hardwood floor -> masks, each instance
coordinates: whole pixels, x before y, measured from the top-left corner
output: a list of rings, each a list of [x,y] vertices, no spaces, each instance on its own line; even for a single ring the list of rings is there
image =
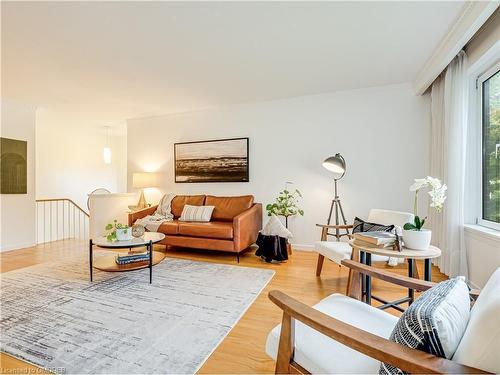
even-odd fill
[[[317,253],[295,249],[289,261],[282,264],[268,264],[263,262],[250,251],[241,256],[239,266],[266,268],[272,269],[277,273],[241,319],[201,368],[198,372],[202,374],[249,373],[274,373],[274,362],[265,353],[265,343],[268,332],[276,325],[280,323],[281,317],[280,311],[267,297],[269,290],[278,289],[303,302],[310,305],[333,293],[345,293],[348,271],[332,262],[325,261],[321,277],[315,277]],[[0,253],[0,269],[2,273],[42,263],[51,262],[61,258],[77,258],[87,263],[88,245],[85,241],[64,240],[30,248]],[[175,249],[169,248],[167,252],[168,256],[203,261],[237,265],[235,256],[224,253]],[[45,373],[41,369],[0,352],[0,373]],[[373,286],[374,293],[386,299],[396,299],[407,294],[404,289],[374,279]],[[407,274],[406,265],[402,264],[396,267],[378,266],[386,267],[397,273]],[[433,281],[440,281],[447,278],[433,266]],[[418,262],[419,274],[423,276],[423,264]],[[386,310],[397,315],[398,312]]]

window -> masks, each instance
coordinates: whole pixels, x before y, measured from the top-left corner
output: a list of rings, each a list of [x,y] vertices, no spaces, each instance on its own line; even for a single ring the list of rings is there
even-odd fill
[[[494,69],[489,71],[479,79],[479,88],[481,91],[481,100],[482,140],[482,212],[480,224],[496,229],[500,229],[500,71],[498,65]]]

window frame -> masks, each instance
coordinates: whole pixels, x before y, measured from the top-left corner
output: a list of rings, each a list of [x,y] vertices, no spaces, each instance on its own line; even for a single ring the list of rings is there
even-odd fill
[[[479,146],[479,176],[480,174],[479,183],[480,198],[479,202],[480,206],[479,211],[479,216],[477,219],[477,224],[484,227],[500,231],[500,223],[494,222],[483,218],[483,209],[484,205],[483,200],[484,199],[483,192],[483,164],[484,154],[483,147],[484,143],[483,138],[483,83],[500,71],[500,60],[497,61],[477,77],[476,84],[477,107],[476,116],[476,123],[479,128],[479,140],[478,138]]]

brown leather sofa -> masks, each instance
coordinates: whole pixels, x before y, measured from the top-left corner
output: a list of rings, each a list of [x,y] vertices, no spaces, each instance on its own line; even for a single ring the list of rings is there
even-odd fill
[[[255,203],[252,195],[243,196],[223,197],[208,195],[178,195],[172,200],[171,209],[174,216],[174,221],[163,223],[157,230],[167,236],[160,243],[167,245],[192,248],[224,251],[236,253],[239,261],[239,254],[246,249],[256,241],[258,233],[262,228],[262,207],[261,203]],[[205,205],[215,206],[210,222],[183,222],[178,220],[181,214],[185,204],[198,206]],[[153,206],[143,210],[130,213],[128,217],[128,224],[131,225],[138,219],[154,213],[158,206]]]

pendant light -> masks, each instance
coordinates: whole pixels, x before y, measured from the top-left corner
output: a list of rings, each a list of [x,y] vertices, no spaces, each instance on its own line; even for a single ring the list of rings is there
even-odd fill
[[[103,150],[103,155],[104,163],[107,164],[111,164],[111,159],[112,155],[111,150],[109,146],[109,126],[105,126],[106,132],[106,141],[105,146]]]

